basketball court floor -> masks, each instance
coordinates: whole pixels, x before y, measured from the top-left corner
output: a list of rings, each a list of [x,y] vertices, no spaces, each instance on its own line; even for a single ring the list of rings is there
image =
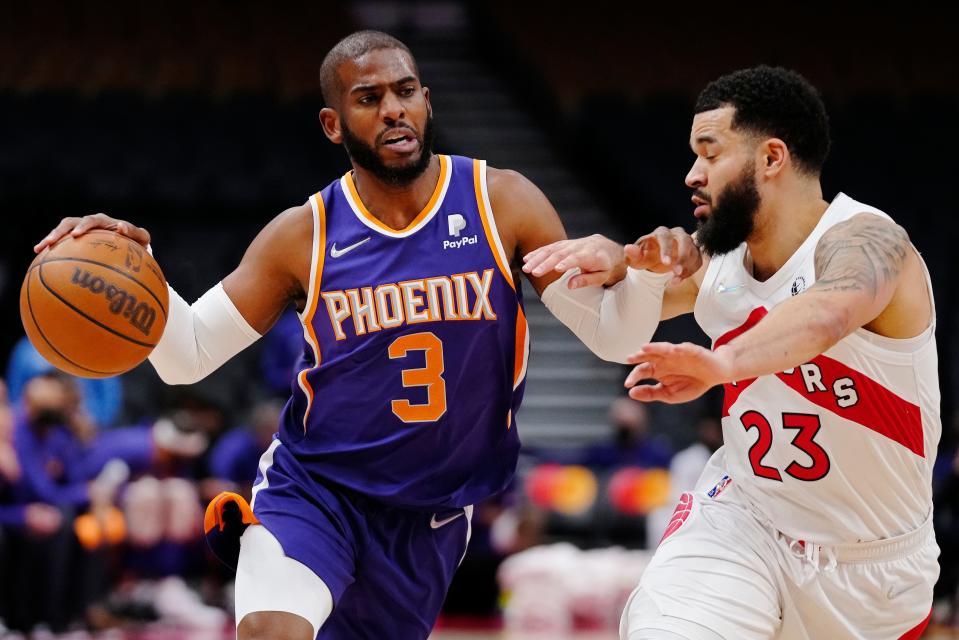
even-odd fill
[[[619,635],[614,632],[600,633],[596,632],[580,633],[572,635],[562,635],[558,636],[552,633],[538,634],[520,634],[500,631],[492,632],[460,631],[441,631],[433,634],[429,640],[545,640],[549,637],[549,640],[617,640]]]
[[[618,640],[618,635],[615,631],[605,632],[583,632],[565,635],[558,635],[554,633],[518,633],[501,631],[453,630],[441,630],[430,636],[430,640]],[[113,634],[84,635],[83,640],[176,640],[234,640],[235,636],[232,629],[221,632],[210,632],[188,631],[172,628],[155,628],[143,630],[137,633],[124,632]],[[923,636],[923,640],[959,640],[959,630],[943,628],[929,629]]]

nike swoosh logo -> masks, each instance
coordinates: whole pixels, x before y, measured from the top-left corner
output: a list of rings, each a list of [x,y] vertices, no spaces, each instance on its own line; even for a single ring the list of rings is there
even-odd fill
[[[899,597],[905,593],[925,583],[920,583],[910,585],[904,588],[896,589],[895,585],[889,588],[886,595],[889,600],[893,600]]]
[[[340,257],[371,240],[372,236],[369,236],[364,239],[341,249],[337,249],[335,241],[333,244],[330,251],[330,255],[332,258],[336,258]]]
[[[736,291],[743,288],[745,285],[744,283],[740,283],[727,286],[721,282],[716,288],[716,292],[720,294],[725,293]]]
[[[437,529],[462,516],[466,513],[462,511],[452,516],[439,521],[436,520],[436,513],[432,516],[430,524],[431,528]]]

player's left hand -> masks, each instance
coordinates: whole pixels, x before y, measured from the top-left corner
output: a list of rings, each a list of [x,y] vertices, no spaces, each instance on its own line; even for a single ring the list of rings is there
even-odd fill
[[[34,246],[34,251],[39,254],[48,247],[53,245],[68,234],[75,238],[95,229],[103,229],[110,230],[130,238],[146,247],[150,244],[150,235],[148,231],[129,222],[113,218],[102,213],[98,213],[81,217],[66,217],[45,237]]]
[[[522,271],[538,278],[551,270],[562,274],[576,267],[582,272],[571,277],[567,283],[570,289],[589,286],[612,285],[624,278],[626,271],[624,246],[598,234],[594,234],[588,237],[555,242],[538,248],[523,257],[524,263]]]
[[[629,390],[629,397],[646,402],[659,401],[672,404],[686,402],[699,397],[713,386],[734,380],[728,347],[722,345],[714,352],[694,344],[649,343],[627,359],[628,363],[636,365],[623,383]],[[640,385],[640,380],[655,379],[656,384]]]

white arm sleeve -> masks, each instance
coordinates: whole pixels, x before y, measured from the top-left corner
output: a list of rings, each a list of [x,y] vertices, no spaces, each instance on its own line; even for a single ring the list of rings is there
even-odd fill
[[[244,319],[223,288],[222,283],[218,283],[191,306],[168,285],[169,303],[167,322],[161,339],[148,358],[162,380],[168,384],[191,384],[202,379],[261,337]]]
[[[650,340],[660,320],[664,291],[673,273],[656,274],[648,271],[628,268],[626,277],[612,287],[592,286],[570,290],[567,285],[568,280],[580,271],[576,269],[567,272],[543,291],[542,300],[546,307],[582,341],[597,356],[608,361],[625,363],[627,358]]]

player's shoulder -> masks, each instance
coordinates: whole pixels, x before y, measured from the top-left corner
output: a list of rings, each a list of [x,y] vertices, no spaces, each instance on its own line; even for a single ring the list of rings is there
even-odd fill
[[[314,221],[313,208],[309,201],[302,204],[290,207],[275,216],[266,226],[264,230],[280,239],[311,238]]]
[[[282,218],[285,224],[294,225],[312,225],[314,214],[313,206],[308,199],[306,202],[288,208],[279,214],[276,218]]]
[[[524,175],[518,171],[487,166],[487,182],[491,198],[493,197],[494,192],[498,195],[507,196],[518,191],[521,192],[533,190],[540,192],[535,184]]]
[[[836,238],[845,239],[868,239],[874,236],[884,237],[888,234],[892,235],[894,240],[908,239],[906,232],[888,213],[868,204],[856,200],[843,193],[839,193],[830,204],[825,214],[826,218],[831,218],[829,226],[820,238],[820,244],[824,240],[828,242]]]
[[[262,229],[254,240],[250,248],[254,255],[280,268],[285,268],[294,273],[299,273],[305,264],[308,269],[313,247],[313,214],[311,205],[307,202],[287,209],[272,218]]]
[[[487,182],[490,201],[494,212],[497,216],[514,214],[523,217],[534,215],[539,211],[552,211],[552,207],[543,192],[528,178],[520,172],[513,170],[487,167]]]
[[[889,248],[904,247],[910,243],[909,236],[905,229],[884,213],[869,209],[854,211],[828,228],[817,241],[817,250],[834,248],[838,245],[845,246],[853,246],[866,244],[877,245],[884,245]]]

